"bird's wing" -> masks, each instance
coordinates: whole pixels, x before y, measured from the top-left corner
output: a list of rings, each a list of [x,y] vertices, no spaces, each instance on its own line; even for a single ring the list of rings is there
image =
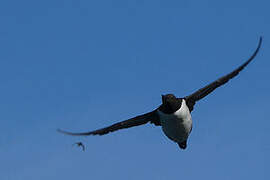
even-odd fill
[[[130,127],[142,125],[148,123],[148,122],[153,123],[158,126],[159,125],[160,125],[159,117],[158,116],[156,110],[153,111],[142,115],[140,115],[121,122],[116,123],[110,126],[96,130],[88,132],[79,133],[75,133],[64,131],[60,129],[57,131],[68,135],[79,136],[98,135],[103,135],[112,132],[122,129],[126,128],[130,128]]]
[[[253,54],[247,61],[230,73],[220,78],[206,86],[198,90],[192,94],[188,96],[185,97],[186,103],[187,101],[187,105],[189,108],[191,112],[196,102],[197,101],[203,98],[213,91],[217,88],[228,82],[231,79],[238,75],[238,73],[246,67],[254,58],[257,54],[261,46],[262,41],[262,37],[260,37],[259,43],[257,48]]]

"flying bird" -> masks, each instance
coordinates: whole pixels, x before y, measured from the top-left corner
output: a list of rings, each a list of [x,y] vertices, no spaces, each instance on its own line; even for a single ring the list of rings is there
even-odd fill
[[[192,130],[192,120],[191,113],[193,110],[196,103],[197,102],[212,92],[217,88],[223,85],[236,76],[253,60],[259,51],[262,41],[262,37],[260,37],[258,45],[255,51],[251,57],[240,66],[231,72],[226,75],[221,77],[215,81],[187,96],[181,98],[177,98],[174,94],[170,94],[162,95],[162,104],[157,108],[150,112],[129,119],[103,128],[88,132],[78,133],[69,132],[58,129],[59,132],[69,135],[77,136],[100,135],[104,135],[118,130],[151,123],[157,126],[161,126],[164,133],[169,139],[177,143],[181,149],[186,149],[188,137]]]
[[[81,142],[77,142],[72,145],[77,145],[78,147],[82,147],[82,150],[85,151],[85,145]]]

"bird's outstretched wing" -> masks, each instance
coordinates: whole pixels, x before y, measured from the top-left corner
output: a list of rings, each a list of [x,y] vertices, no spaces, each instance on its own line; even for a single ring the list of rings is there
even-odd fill
[[[197,101],[203,98],[209,94],[217,88],[228,82],[231,79],[238,75],[238,73],[246,67],[254,58],[257,54],[261,46],[262,41],[262,37],[260,37],[259,43],[257,48],[253,54],[247,61],[230,73],[220,78],[206,86],[198,90],[192,94],[188,96],[185,97],[185,99],[190,111],[192,111],[194,106],[196,102]]]
[[[68,135],[79,136],[98,135],[103,135],[112,132],[122,129],[126,128],[130,128],[130,127],[142,125],[148,123],[148,122],[153,123],[158,126],[159,125],[160,125],[159,117],[158,116],[156,110],[153,111],[142,115],[140,115],[118,123],[116,123],[110,126],[100,129],[88,132],[79,133],[75,133],[64,131],[60,129],[58,129],[58,132],[63,133]]]

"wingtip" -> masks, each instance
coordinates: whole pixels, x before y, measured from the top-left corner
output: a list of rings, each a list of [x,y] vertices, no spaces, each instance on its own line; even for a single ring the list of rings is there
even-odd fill
[[[259,45],[261,45],[263,38],[263,36],[260,36],[259,41]]]
[[[260,36],[258,45],[254,53],[253,54],[245,64],[245,66],[255,58],[255,57],[258,53],[261,47],[262,41],[263,40],[263,36]]]
[[[57,131],[58,132],[62,134],[71,135],[75,135],[77,134],[66,131],[62,130],[58,128]]]
[[[89,132],[77,133],[66,131],[59,129],[57,129],[57,132],[67,135],[76,136],[83,136],[96,135],[92,132]]]
[[[61,130],[59,127],[56,131],[63,134],[66,134],[66,132],[62,130]]]

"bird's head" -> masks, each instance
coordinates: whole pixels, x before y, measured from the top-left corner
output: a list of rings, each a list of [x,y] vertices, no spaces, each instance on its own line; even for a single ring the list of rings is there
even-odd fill
[[[177,100],[178,99],[174,96],[176,95],[171,94],[167,94],[165,95],[161,95],[162,97],[162,103],[165,104],[172,102]]]
[[[168,114],[173,113],[178,110],[181,106],[181,99],[177,98],[172,94],[165,94],[167,95],[162,95],[162,104],[159,109],[163,112]]]

